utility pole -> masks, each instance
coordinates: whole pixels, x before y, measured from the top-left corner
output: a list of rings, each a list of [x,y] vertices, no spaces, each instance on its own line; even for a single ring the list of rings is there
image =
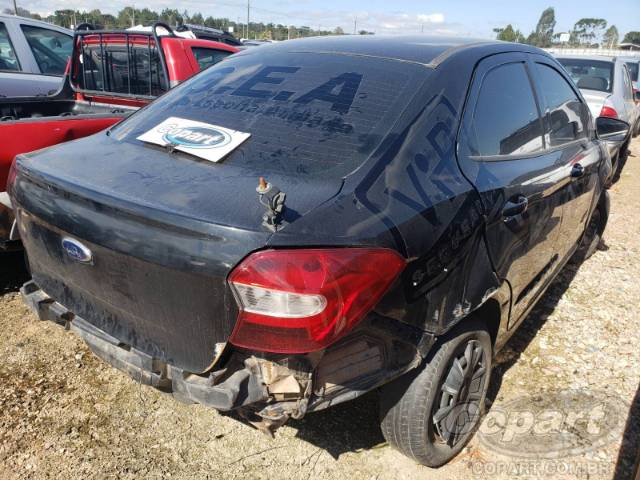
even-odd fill
[[[247,0],[247,38],[249,38],[249,34],[250,16],[250,0]]]
[[[354,29],[353,34],[355,35],[357,32],[357,17],[354,17]]]
[[[14,13],[17,17],[18,13],[18,9],[17,5],[16,0],[13,0],[14,9]]]

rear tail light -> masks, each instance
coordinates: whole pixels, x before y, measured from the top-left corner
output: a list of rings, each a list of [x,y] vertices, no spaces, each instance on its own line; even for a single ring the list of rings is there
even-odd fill
[[[613,107],[607,106],[606,105],[602,107],[600,114],[603,117],[618,118],[618,116],[617,112]]]
[[[405,267],[404,259],[394,251],[380,248],[336,248],[324,249],[266,250],[252,254],[232,271],[229,280],[240,310],[237,323],[229,341],[234,345],[254,350],[284,353],[305,353],[325,348],[354,327],[376,304]]]

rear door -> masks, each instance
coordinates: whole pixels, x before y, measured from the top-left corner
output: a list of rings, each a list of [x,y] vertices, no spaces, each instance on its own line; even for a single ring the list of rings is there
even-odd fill
[[[561,258],[571,253],[581,236],[589,216],[597,185],[601,154],[599,146],[595,142],[592,123],[588,107],[580,98],[571,82],[560,70],[555,62],[542,55],[531,55],[531,69],[537,87],[544,116],[544,136],[548,156],[556,159],[556,163],[560,166],[558,182],[563,209],[562,225],[558,245],[558,251]]]
[[[486,240],[494,267],[499,276],[510,284],[512,292],[511,325],[519,318],[550,277],[559,260],[557,249],[562,217],[561,183],[564,177],[564,163],[557,154],[548,154],[543,136],[543,118],[533,87],[527,56],[518,52],[490,56],[477,66],[469,95],[458,140],[458,156],[461,168],[480,193],[486,216]]]

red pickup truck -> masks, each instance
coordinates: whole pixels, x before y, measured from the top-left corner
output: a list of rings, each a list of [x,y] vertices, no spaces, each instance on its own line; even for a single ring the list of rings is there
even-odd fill
[[[112,125],[171,88],[202,70],[222,60],[227,56],[238,51],[236,47],[223,43],[206,40],[179,37],[167,24],[155,23],[150,32],[81,30],[75,33],[73,53],[68,66],[64,85],[58,93],[49,97],[30,97],[0,98],[0,251],[20,246],[9,199],[5,191],[11,163],[16,155],[91,135]]]

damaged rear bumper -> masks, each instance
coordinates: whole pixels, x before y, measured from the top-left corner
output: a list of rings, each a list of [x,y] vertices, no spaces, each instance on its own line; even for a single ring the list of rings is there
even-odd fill
[[[40,320],[52,321],[75,333],[83,339],[95,355],[116,368],[126,373],[138,382],[172,393],[177,399],[187,403],[199,403],[224,412],[265,401],[269,398],[267,387],[263,384],[258,366],[250,362],[243,368],[237,370],[220,383],[215,382],[216,377],[196,375],[154,358],[143,352],[123,344],[117,339],[70,312],[63,306],[52,299],[32,281],[22,286],[21,293],[25,302]]]
[[[353,399],[396,378],[419,365],[435,341],[435,337],[420,333],[415,329],[376,315],[369,319],[365,328],[353,333],[324,351],[295,355],[276,354],[268,355],[234,349],[223,350],[211,356],[217,357],[216,368],[205,374],[191,373],[128,345],[73,313],[49,296],[33,280],[22,286],[21,293],[25,302],[39,319],[52,321],[77,334],[84,340],[96,356],[127,374],[137,381],[173,394],[176,399],[188,403],[199,403],[224,412],[233,410],[258,429],[270,435],[290,418],[301,419],[307,412],[319,410]]]

